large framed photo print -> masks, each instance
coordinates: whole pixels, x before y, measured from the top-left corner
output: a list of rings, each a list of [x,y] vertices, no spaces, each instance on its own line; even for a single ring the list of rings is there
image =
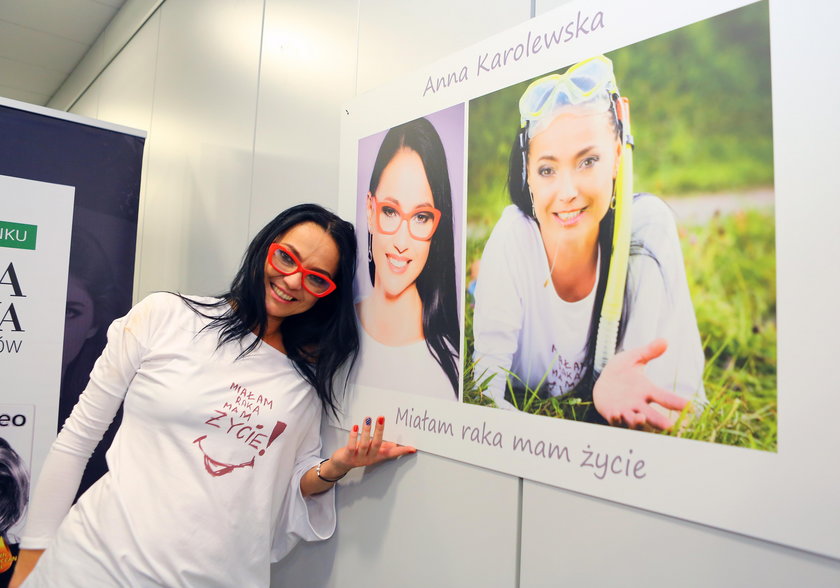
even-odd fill
[[[359,97],[346,107],[342,132],[340,213],[356,220],[361,254],[356,306],[364,340],[346,417],[349,422],[385,411],[391,437],[426,451],[552,485],[838,558],[840,514],[831,505],[840,487],[839,475],[816,464],[831,464],[840,436],[828,417],[840,406],[838,395],[821,392],[832,379],[820,350],[834,344],[809,334],[815,300],[838,278],[816,268],[833,267],[829,252],[813,246],[804,252],[797,242],[829,221],[799,212],[835,206],[830,184],[814,173],[802,190],[800,151],[817,139],[798,123],[803,108],[787,89],[810,80],[809,62],[778,35],[785,10],[766,1],[722,0],[674,7],[664,0],[647,3],[645,12],[618,0],[570,3]],[[835,304],[822,304],[821,319],[837,325]]]

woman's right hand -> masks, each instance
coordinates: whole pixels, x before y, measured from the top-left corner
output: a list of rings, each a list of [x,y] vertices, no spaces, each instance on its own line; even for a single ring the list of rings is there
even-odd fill
[[[688,400],[654,385],[644,372],[645,364],[661,356],[667,350],[667,342],[663,339],[658,339],[645,346],[620,352],[610,359],[593,389],[593,401],[598,412],[612,425],[619,425],[637,429],[648,427],[659,430],[670,429],[675,422],[660,411],[654,404],[670,410],[681,411],[688,405]]]
[[[9,584],[9,588],[18,588],[32,571],[44,551],[43,549],[21,549],[17,557],[17,560],[13,576]]]

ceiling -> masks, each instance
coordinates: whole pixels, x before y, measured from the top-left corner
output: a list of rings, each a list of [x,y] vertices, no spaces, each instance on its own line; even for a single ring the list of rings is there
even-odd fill
[[[0,96],[39,105],[45,105],[83,57],[122,6],[127,0],[0,0]]]

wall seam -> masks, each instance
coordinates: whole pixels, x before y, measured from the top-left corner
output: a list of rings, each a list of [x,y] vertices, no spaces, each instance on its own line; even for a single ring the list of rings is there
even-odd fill
[[[103,55],[103,59],[108,60],[103,62],[98,72],[77,94],[63,110],[70,111],[87,91],[93,86],[103,73],[117,57],[121,52],[134,38],[137,34],[162,6],[166,0],[159,0],[155,6],[151,8],[146,16],[142,20],[131,35],[123,42],[118,50],[113,55],[107,56]],[[74,69],[56,90],[48,100],[48,104],[55,98],[73,74]],[[74,68],[78,68],[83,61],[87,58],[87,53],[82,59]],[[99,40],[99,37],[94,43],[90,51],[94,51]],[[100,38],[105,35],[110,24],[101,33]]]
[[[140,209],[138,211],[138,228],[136,248],[135,286],[133,298],[135,303],[139,301],[139,294],[141,289],[143,260],[143,244],[145,240],[146,210],[148,198],[148,186],[150,181],[153,141],[150,143],[149,139],[153,137],[153,132],[155,113],[155,105],[157,101],[159,64],[161,51],[161,33],[163,14],[162,9],[158,16],[155,49],[154,72],[152,82],[152,95],[149,113],[149,121],[144,149],[145,165],[141,173]],[[143,23],[144,27],[154,15],[158,14],[157,10]]]
[[[249,196],[246,233],[245,243],[247,244],[250,240],[252,221],[253,202],[255,197],[254,190],[254,182],[257,152],[256,151],[257,135],[259,122],[261,78],[262,74],[262,60],[264,47],[266,20],[266,10],[267,0],[263,0],[257,68],[256,100],[254,114],[252,142],[252,155],[249,191]]]
[[[361,30],[361,14],[362,8],[361,6],[362,0],[357,0],[357,10],[356,33],[356,48],[355,71],[353,97],[358,96],[359,66],[360,64],[359,54],[360,56]]]
[[[521,584],[522,562],[523,513],[524,501],[524,478],[518,478],[517,509],[516,551],[515,564],[515,588],[520,588]]]

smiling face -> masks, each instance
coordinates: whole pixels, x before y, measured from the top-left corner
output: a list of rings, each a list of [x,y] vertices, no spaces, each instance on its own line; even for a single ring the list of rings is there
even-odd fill
[[[560,114],[545,130],[530,139],[527,167],[528,184],[533,197],[534,209],[544,240],[549,239],[558,243],[570,242],[595,244],[600,224],[609,207],[613,189],[613,181],[617,172],[620,147],[608,115],[579,114],[570,109],[569,113]]]
[[[276,238],[273,242],[281,244],[299,259],[304,268],[320,272],[335,280],[339,264],[339,251],[336,242],[323,228],[313,222],[305,222],[295,226]],[[302,313],[312,308],[319,299],[303,287],[303,275],[300,271],[289,275],[282,275],[266,261],[264,265],[264,274],[266,309],[269,322],[278,325],[286,317]]]
[[[367,200],[368,227],[372,235],[371,253],[375,268],[374,289],[382,289],[387,297],[397,297],[410,288],[416,288],[415,282],[421,273],[428,258],[431,240],[420,240],[411,235],[407,221],[402,221],[394,234],[382,234],[378,229],[374,199],[370,195]],[[406,148],[401,148],[383,170],[375,196],[377,203],[389,204],[409,215],[424,207],[435,207],[434,198],[422,160],[416,151]]]

